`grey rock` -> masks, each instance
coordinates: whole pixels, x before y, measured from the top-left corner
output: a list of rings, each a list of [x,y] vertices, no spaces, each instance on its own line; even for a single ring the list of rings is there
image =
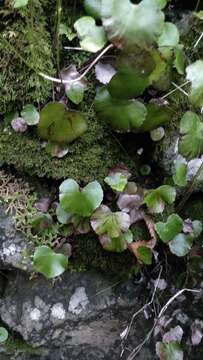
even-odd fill
[[[21,335],[24,340],[35,349],[41,348],[42,359],[53,359],[49,352],[49,358],[44,355],[47,349],[61,349],[60,355],[57,359],[65,359],[69,349],[71,355],[70,360],[77,359],[89,360],[102,359],[119,359],[121,339],[120,335],[128,324],[133,314],[141,305],[139,301],[141,294],[141,285],[135,285],[132,281],[118,282],[118,278],[110,277],[90,271],[82,273],[65,273],[62,278],[53,283],[41,277],[30,280],[23,272],[16,275],[11,275],[3,296],[0,302],[0,316],[3,322],[11,329]],[[141,341],[143,336],[152,324],[150,320],[145,324],[141,315],[138,328],[136,328],[136,341],[134,337],[134,332],[132,332],[133,344]]]
[[[5,208],[2,206],[0,206],[0,269],[8,269],[15,268],[23,270],[30,272],[33,271],[30,256],[29,256],[33,251],[33,244],[28,241],[25,237],[20,231],[16,230],[15,225],[14,219],[11,215],[7,214]]]

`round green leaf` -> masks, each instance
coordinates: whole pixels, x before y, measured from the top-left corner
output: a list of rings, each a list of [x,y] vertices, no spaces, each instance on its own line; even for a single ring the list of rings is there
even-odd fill
[[[169,242],[169,247],[171,252],[177,256],[180,257],[187,255],[191,248],[193,239],[193,236],[189,235],[187,235],[180,233],[182,234],[178,234],[173,240]]]
[[[176,191],[174,187],[168,185],[164,185],[154,190],[152,190],[146,195],[144,199],[144,203],[147,205],[151,212],[155,213],[159,213],[163,212],[165,205],[165,203],[170,204],[171,204],[175,201],[176,195]]]
[[[42,139],[49,140],[56,143],[69,143],[73,141],[80,136],[87,130],[87,126],[86,121],[82,114],[78,112],[71,111],[67,111],[64,105],[61,103],[53,102],[55,103],[50,103],[43,108],[40,114],[40,120],[38,126],[38,131],[39,135]]]
[[[47,246],[40,246],[36,248],[33,259],[33,264],[37,272],[41,273],[46,277],[50,279],[56,277],[60,275],[67,269],[68,263],[68,257],[62,254],[55,253],[52,249]]]
[[[164,15],[160,8],[160,4],[158,4],[157,0],[143,0],[138,4],[134,4],[129,0],[124,0],[120,1],[116,0],[102,0],[102,17],[103,25],[107,32],[109,40],[119,48],[137,45],[142,48],[144,48],[155,42],[162,31],[164,23]]]
[[[188,168],[187,164],[180,161],[176,163],[176,172],[173,178],[175,184],[181,187],[185,187],[187,184],[187,172]]]
[[[178,45],[179,41],[179,32],[177,28],[174,24],[169,22],[165,22],[164,25],[163,31],[160,37],[159,36],[158,45],[160,47],[175,47]]]
[[[183,221],[177,214],[173,214],[169,216],[166,223],[162,222],[158,222],[155,226],[155,229],[158,234],[160,238],[163,242],[167,243],[172,240],[173,240],[173,238],[181,232],[183,228]]]
[[[203,152],[203,124],[200,119],[200,117],[196,114],[190,111],[187,111],[182,118],[180,124],[180,132],[182,136],[181,140],[179,142],[179,150],[182,155],[189,159],[194,159],[192,158],[199,157]]]
[[[140,246],[139,248],[138,246],[137,253],[137,258],[142,262],[147,265],[151,265],[152,263],[152,253],[151,249],[145,246]]]
[[[56,209],[56,213],[57,219],[59,222],[59,223],[63,224],[67,224],[70,219],[71,219],[72,215],[71,215],[66,212],[61,208],[61,207],[59,203]]]
[[[101,18],[101,12],[102,4],[102,0],[84,0],[84,4],[85,10],[87,13],[87,14],[91,16],[97,20]]]
[[[128,214],[124,212],[111,212],[111,210],[106,206],[101,206],[100,208],[96,210],[91,219],[91,225],[96,234],[101,235],[105,235],[111,238],[116,238],[120,236],[124,233],[128,231],[130,224],[130,218]]]
[[[175,52],[175,57],[174,64],[177,71],[180,75],[184,75],[185,69],[185,63],[186,57],[184,52],[183,47],[184,46],[180,45],[176,47]]]
[[[90,183],[81,190],[76,182],[71,179],[69,179],[62,183],[60,190],[60,205],[63,210],[68,213],[85,217],[87,217],[91,215],[95,209],[99,207],[103,199],[103,191],[100,184],[96,181]]]
[[[127,248],[128,244],[132,242],[133,240],[133,235],[131,231],[129,229],[127,232],[115,238],[111,238],[107,236],[100,236],[100,242],[104,249],[108,251],[114,252],[118,252],[119,253],[125,251]]]
[[[31,219],[31,224],[33,233],[39,234],[44,232],[46,230],[50,228],[53,222],[53,220],[50,214],[46,213],[39,213],[39,214],[35,216],[35,217]]]
[[[102,26],[97,26],[94,19],[92,17],[86,16],[81,18],[75,22],[74,27],[77,32],[78,36],[80,39],[80,45],[84,50],[89,51],[94,53],[97,52],[103,48],[107,41],[105,32]]]
[[[172,118],[172,111],[170,107],[168,106],[164,106],[156,104],[150,103],[146,105],[147,113],[147,115],[144,121],[139,130],[141,132],[151,131],[151,130],[155,129],[161,125],[163,125],[169,122]]]
[[[37,125],[39,122],[40,117],[39,113],[34,105],[28,104],[24,106],[22,111],[21,112],[21,116],[25,121],[28,125],[32,126],[33,125]]]
[[[193,233],[195,238],[199,236],[202,232],[202,222],[198,220],[194,220],[192,223],[193,229]]]
[[[106,88],[101,88],[98,92],[95,101],[95,107],[99,117],[103,120],[109,122],[114,129],[124,131],[128,131],[140,128],[143,123],[145,119],[147,114],[147,110],[144,104],[136,100],[121,100],[112,98]]]
[[[15,8],[20,8],[26,6],[28,4],[28,0],[12,0],[13,6]]]
[[[2,327],[0,327],[0,343],[3,343],[7,341],[8,337],[8,332],[6,328]]]
[[[122,192],[125,188],[127,184],[128,181],[126,176],[124,174],[120,173],[112,173],[114,174],[110,175],[103,180],[115,191]]]
[[[187,78],[192,84],[191,90],[190,99],[193,105],[201,107],[203,107],[203,60],[197,60],[197,61],[190,65],[186,68]]]

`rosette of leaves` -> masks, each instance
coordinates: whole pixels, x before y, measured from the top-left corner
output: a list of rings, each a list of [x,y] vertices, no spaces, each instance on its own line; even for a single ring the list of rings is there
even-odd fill
[[[182,118],[180,124],[180,129],[181,139],[179,142],[179,149],[180,153],[188,159],[192,159],[200,156],[203,152],[203,124],[200,117],[195,113],[190,111],[187,111]]]
[[[176,197],[176,191],[174,187],[167,185],[163,185],[158,188],[150,191],[148,193],[144,198],[144,202],[152,213],[159,213],[163,212],[164,209],[166,204],[171,204],[175,201]]]
[[[129,0],[102,0],[102,19],[103,25],[107,33],[109,40],[119,48],[124,48],[132,46],[138,46],[142,48],[145,48],[151,45],[157,41],[162,32],[164,24],[164,15],[160,8],[162,8],[157,0],[143,0],[138,4],[134,4]]]
[[[159,236],[161,240],[169,246],[171,252],[177,256],[181,257],[187,255],[191,248],[193,244],[194,239],[200,235],[202,231],[202,226],[201,222],[196,220],[194,221],[189,220],[189,219],[184,222],[180,217],[180,216],[176,214],[171,214],[168,218],[166,222],[159,222],[155,224],[155,229]]]
[[[73,215],[77,215],[83,217],[90,217],[95,210],[101,205],[103,198],[103,191],[101,185],[96,181],[92,182],[87,185],[82,189],[79,186],[75,180],[71,179],[66,179],[61,185],[59,189],[60,193],[60,207],[67,213]]]
[[[133,235],[129,229],[130,225],[130,217],[127,213],[123,212],[112,212],[107,206],[103,205],[96,210],[93,214],[91,218],[91,226],[95,232],[99,237],[100,242],[104,249],[110,251],[121,252],[127,249],[129,243],[133,242]]]
[[[87,125],[84,117],[81,113],[73,111],[67,110],[65,106],[61,103],[54,102],[50,103],[43,108],[40,114],[40,118],[38,126],[38,134],[42,139],[51,141],[51,142],[63,144],[72,142],[77,138],[81,136],[87,129]]]

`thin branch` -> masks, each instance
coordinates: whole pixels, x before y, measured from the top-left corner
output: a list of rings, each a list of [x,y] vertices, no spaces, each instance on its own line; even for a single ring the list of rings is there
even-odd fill
[[[175,86],[175,88],[181,92],[188,97],[189,96],[187,92],[184,90],[178,85],[174,82],[171,83]]]
[[[182,90],[182,88],[190,83],[190,81],[187,81],[181,85],[179,85],[179,88],[176,88],[172,90],[166,94],[162,97],[161,98],[162,100],[166,98],[170,95],[177,91],[178,89],[179,91],[181,87]]]
[[[131,329],[134,321],[137,316],[153,303],[154,299],[159,283],[159,282],[161,275],[163,269],[162,266],[161,266],[158,277],[158,279],[155,284],[154,290],[151,298],[149,302],[145,304],[144,305],[143,307],[138,310],[138,311],[134,313],[131,319],[130,323],[127,328],[127,331],[121,344],[122,349],[121,352],[120,357],[122,357],[124,352],[126,349],[125,344],[129,335]]]
[[[87,52],[87,51],[80,47],[73,47],[65,46],[64,48],[65,50],[69,50],[82,51]]]
[[[196,42],[194,46],[194,48],[196,48],[200,42],[203,37],[203,31],[200,36]]]
[[[148,333],[143,341],[137,346],[133,350],[128,357],[127,360],[133,360],[138,353],[140,352],[143,347],[148,341],[152,335],[153,332],[158,322],[161,317],[166,311],[173,301],[176,299],[185,292],[198,293],[200,293],[200,290],[194,289],[190,289],[184,288],[176,293],[173,297],[171,297],[168,301],[162,308],[159,313],[157,318],[156,318],[153,326]]]
[[[104,54],[112,48],[115,46],[112,44],[110,44],[97,56],[84,72],[84,73],[79,76],[78,78],[71,80],[62,80],[58,78],[55,78],[41,72],[40,71],[39,75],[48,80],[58,83],[66,84],[73,83],[77,82],[83,79],[96,64]]]

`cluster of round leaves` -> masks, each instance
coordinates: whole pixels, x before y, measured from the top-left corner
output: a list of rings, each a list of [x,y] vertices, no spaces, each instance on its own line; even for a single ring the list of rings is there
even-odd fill
[[[59,203],[56,212],[59,223],[67,227],[66,231],[68,234],[87,233],[93,231],[97,234],[100,242],[104,249],[108,251],[121,252],[127,249],[133,242],[133,234],[130,228],[137,220],[137,214],[142,214],[140,207],[146,204],[150,212],[154,213],[158,213],[163,211],[165,204],[172,204],[175,200],[175,191],[172,186],[164,185],[154,190],[146,191],[139,189],[135,183],[128,181],[130,174],[127,169],[119,167],[111,170],[105,181],[116,194],[118,211],[113,211],[107,206],[103,204],[104,193],[100,184],[96,181],[92,182],[81,188],[76,181],[72,179],[68,179],[63,182],[59,189]],[[36,249],[33,260],[35,269],[50,278],[60,275],[68,267],[68,257],[62,254],[56,253],[47,246],[41,246]],[[140,262],[147,264],[152,263],[152,253],[149,247],[145,246],[147,242],[142,242],[138,248],[134,253]],[[50,223],[50,215],[45,213],[43,219],[39,219],[33,226],[42,230]]]
[[[160,239],[169,246],[171,252],[177,256],[181,257],[187,255],[191,249],[194,240],[199,237],[202,231],[202,223],[197,220],[193,221],[189,220],[183,221],[179,215],[175,214],[171,214],[168,218],[166,222],[160,222],[156,223],[155,228],[158,234]]]

